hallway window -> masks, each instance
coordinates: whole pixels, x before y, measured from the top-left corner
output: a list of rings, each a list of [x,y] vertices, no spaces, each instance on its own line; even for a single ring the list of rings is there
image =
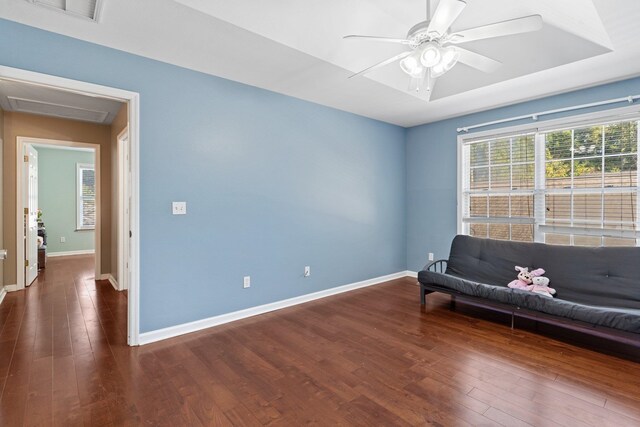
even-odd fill
[[[94,165],[86,164],[77,164],[77,229],[94,229],[96,216],[96,201],[95,172]]]

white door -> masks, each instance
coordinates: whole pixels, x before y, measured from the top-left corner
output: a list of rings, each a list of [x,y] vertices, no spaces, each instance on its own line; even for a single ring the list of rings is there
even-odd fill
[[[37,152],[29,143],[25,147],[25,161],[27,185],[25,187],[26,192],[24,200],[26,201],[25,211],[25,286],[31,285],[38,275],[38,233],[37,215],[38,205],[38,161]]]
[[[120,290],[128,289],[130,280],[129,256],[130,252],[130,194],[130,178],[129,145],[128,134],[125,130],[119,137],[118,142],[118,168],[119,172],[118,176],[119,198],[118,243],[118,276],[117,281]]]

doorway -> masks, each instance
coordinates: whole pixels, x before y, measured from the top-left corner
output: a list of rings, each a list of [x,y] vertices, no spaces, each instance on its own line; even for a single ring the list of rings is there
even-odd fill
[[[128,131],[125,138],[120,139],[128,145],[128,166],[117,169],[129,172],[127,189],[129,193],[128,224],[128,259],[122,261],[128,269],[127,277],[123,278],[127,288],[127,341],[129,345],[139,345],[139,251],[140,243],[138,231],[139,225],[139,97],[137,93],[99,85],[42,74],[8,67],[0,66],[0,79],[45,88],[81,95],[115,100],[126,104],[126,120],[128,124]],[[20,229],[20,236],[16,233],[15,246],[8,249],[16,253],[15,263],[26,254],[24,232],[30,218],[25,218],[23,203],[25,184],[14,174],[15,179],[16,199],[16,217],[16,230]],[[23,280],[17,280],[16,285],[5,286],[6,291],[14,291],[24,287],[26,272],[23,265],[16,265],[14,272]],[[24,158],[16,155],[16,172],[22,170]],[[16,153],[23,153],[25,141],[21,140],[15,145]],[[96,249],[100,246],[99,241],[99,232],[96,236]],[[125,257],[122,251],[118,250],[117,258]],[[100,262],[100,257],[96,257],[96,268]],[[96,279],[104,279],[100,274]],[[96,166],[100,163],[96,158]],[[10,163],[15,162],[11,158]],[[5,262],[5,273],[7,267]]]
[[[16,235],[17,249],[16,253],[25,255],[23,259],[18,259],[17,281],[19,290],[31,285],[45,265],[47,257],[89,254],[95,254],[95,279],[102,279],[101,256],[101,164],[100,146],[95,144],[28,137],[17,137],[16,147],[17,159],[16,171],[22,175],[17,177],[16,205],[18,212],[23,211],[23,215],[17,215]],[[45,173],[39,173],[42,167]],[[41,177],[45,181],[39,183]]]

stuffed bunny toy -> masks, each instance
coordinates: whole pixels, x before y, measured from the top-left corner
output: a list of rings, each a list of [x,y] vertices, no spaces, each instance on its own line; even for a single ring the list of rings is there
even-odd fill
[[[532,284],[532,278],[531,274],[528,270],[528,267],[515,266],[515,270],[519,272],[516,280],[514,280],[508,284],[508,288],[519,289],[525,289]]]
[[[546,272],[540,268],[529,272],[527,267],[515,266],[515,270],[519,272],[516,280],[514,280],[508,284],[508,288],[527,290],[531,286],[532,282],[535,277],[541,276]]]
[[[532,283],[527,290],[538,294],[543,296],[552,298],[555,293],[556,295],[556,290],[550,287],[549,286],[549,278],[540,276],[532,278]]]

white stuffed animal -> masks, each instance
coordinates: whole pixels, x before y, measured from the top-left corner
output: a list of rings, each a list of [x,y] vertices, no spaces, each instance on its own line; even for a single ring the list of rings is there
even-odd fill
[[[549,279],[546,277],[538,276],[532,278],[532,284],[526,289],[530,291],[546,297],[552,298],[555,293],[556,295],[556,290],[550,287],[549,286]]]

